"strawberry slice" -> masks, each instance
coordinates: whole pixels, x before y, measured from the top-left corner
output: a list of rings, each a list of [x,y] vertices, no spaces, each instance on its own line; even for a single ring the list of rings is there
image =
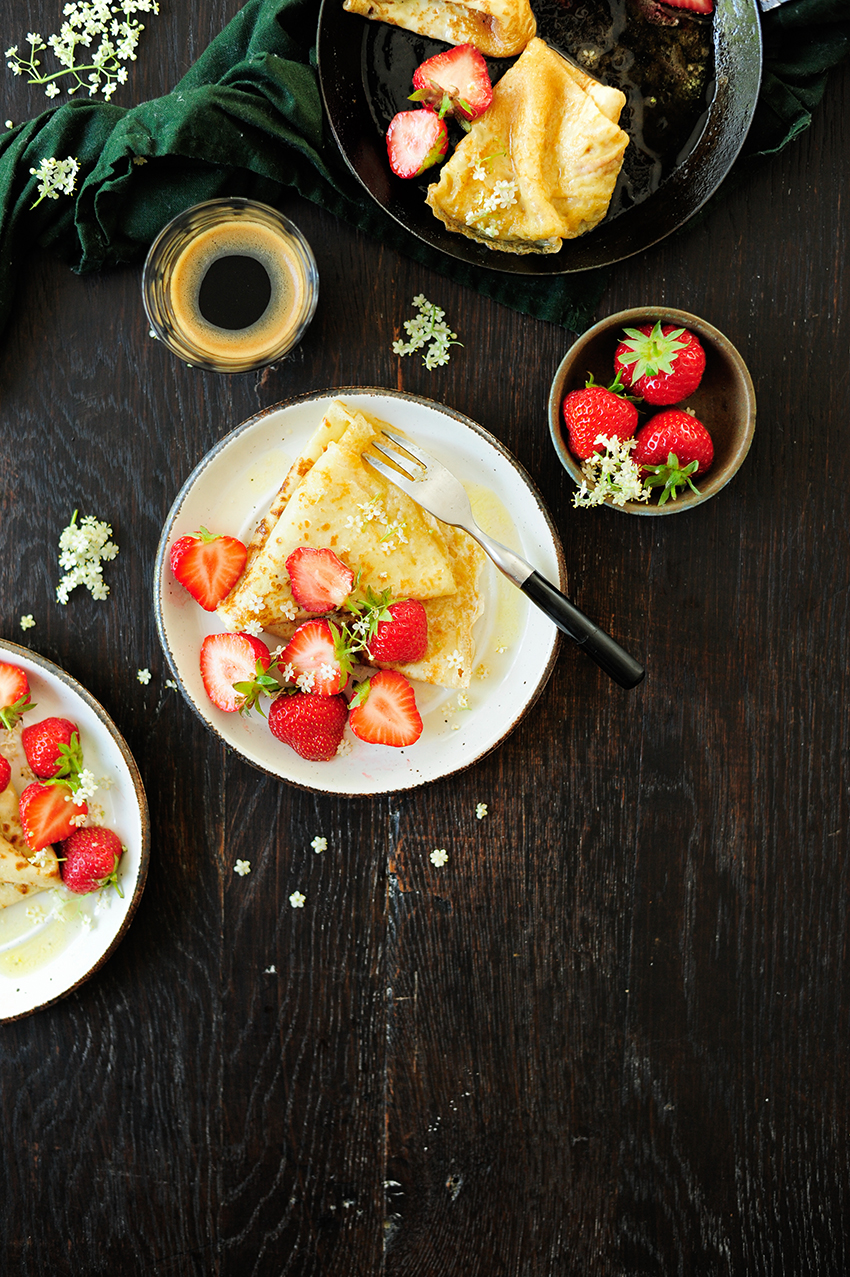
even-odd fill
[[[473,45],[464,44],[440,53],[428,59],[417,67],[413,77],[414,92],[409,100],[421,102],[439,111],[442,116],[451,115],[463,122],[475,119],[488,108],[492,100],[492,84],[485,59]]]
[[[389,605],[386,610],[387,618],[378,620],[374,636],[369,640],[366,650],[370,660],[374,663],[400,663],[418,661],[424,657],[428,640],[427,614],[422,603],[416,600],[403,600]]]
[[[448,149],[448,131],[444,120],[428,108],[400,112],[393,117],[388,128],[386,137],[389,162],[393,173],[402,178],[414,178],[441,160]]]
[[[294,677],[303,691],[312,692],[325,696],[332,696],[342,691],[347,684],[351,666],[344,640],[338,628],[322,618],[303,622],[296,630],[280,657],[280,667],[284,670],[291,665]]]
[[[6,757],[0,754],[0,794],[6,789],[11,779],[11,767]]]
[[[256,637],[243,633],[219,633],[206,636],[202,644],[200,658],[200,669],[204,687],[211,701],[224,712],[246,712],[257,705],[260,692],[277,693],[280,685],[266,672],[271,664],[271,654],[266,644]]]
[[[352,730],[357,737],[365,742],[400,747],[413,744],[422,733],[423,723],[417,708],[413,688],[408,679],[398,671],[383,670],[361,683],[350,704],[349,721]]]
[[[332,550],[325,548],[300,547],[287,556],[286,565],[294,600],[307,611],[321,613],[332,611],[340,607],[351,591],[354,583],[354,574],[338,557]]]
[[[76,820],[89,812],[86,802],[80,804],[74,803],[71,789],[63,784],[32,782],[22,791],[19,804],[20,817],[26,841],[33,852],[69,837],[77,827]]]
[[[33,708],[34,704],[30,698],[30,690],[26,673],[22,668],[6,662],[0,662],[0,723],[9,730],[15,726],[24,713]]]
[[[328,761],[335,756],[342,740],[348,715],[348,707],[344,695],[329,696],[316,693],[296,692],[292,694],[282,693],[271,705],[268,716],[269,727],[275,737],[288,745],[303,758],[312,761]]]
[[[214,611],[227,595],[242,573],[247,557],[247,549],[242,542],[231,536],[212,534],[203,526],[197,534],[180,537],[171,547],[170,564],[176,578],[205,611]]]

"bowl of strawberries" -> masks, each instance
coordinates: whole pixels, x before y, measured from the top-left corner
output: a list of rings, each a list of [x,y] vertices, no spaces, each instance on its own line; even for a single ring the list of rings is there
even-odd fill
[[[695,315],[674,308],[646,307],[617,312],[589,328],[570,348],[554,376],[549,399],[549,429],[560,460],[578,487],[572,503],[577,507],[606,504],[632,514],[660,516],[694,508],[719,492],[734,477],[749,451],[755,425],[755,394],[751,376],[739,352],[719,330]]]

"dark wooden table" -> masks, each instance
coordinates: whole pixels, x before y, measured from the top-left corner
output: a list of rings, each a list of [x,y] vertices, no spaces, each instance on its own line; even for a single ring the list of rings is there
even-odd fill
[[[570,508],[571,483],[552,453],[545,414],[549,382],[573,334],[499,306],[382,247],[293,195],[284,208],[313,243],[322,280],[316,319],[297,351],[264,375],[209,376],[182,365],[148,337],[137,267],[79,278],[46,255],[27,264],[0,355],[3,473],[2,633],[64,666],[102,702],[127,738],[146,783],[154,832],[148,885],[130,932],[101,973],[57,1005],[1,1027],[3,1166],[0,1265],[6,1274],[326,1274],[330,1277],[623,1277],[641,1274],[838,1274],[848,1270],[848,745],[848,227],[846,140],[850,78],[836,72],[810,131],[729,193],[709,219],[617,268],[598,313],[649,303],[685,307],[720,327],[749,361],[760,406],[753,448],[735,482],[687,516],[651,520]],[[562,536],[574,599],[647,662],[646,684],[626,694],[567,645],[539,702],[499,750],[463,773],[407,794],[363,800],[317,796],[267,777],[224,751],[166,682],[150,599],[154,556],[163,521],[184,478],[216,440],[260,408],[306,391],[349,384],[405,388],[468,414],[501,439],[537,480]],[[165,93],[239,7],[239,0],[195,0],[150,19],[122,104]],[[75,507],[111,521],[120,547],[106,604],[77,590],[66,608],[55,603],[57,537]],[[438,371],[390,351],[418,292],[443,306],[465,345]],[[5,45],[58,22],[53,0],[12,0],[2,15]],[[7,77],[4,111],[17,121],[43,109],[41,92]],[[306,908],[289,908],[294,884],[307,891]],[[451,853],[444,870],[428,861],[435,846]],[[237,857],[252,861],[250,877],[233,875]],[[37,627],[22,635],[19,614],[33,613]]]

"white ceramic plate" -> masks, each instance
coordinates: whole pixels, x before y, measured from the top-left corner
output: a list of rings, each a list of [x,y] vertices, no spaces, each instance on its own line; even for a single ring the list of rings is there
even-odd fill
[[[488,563],[484,575],[485,611],[476,626],[477,666],[487,677],[474,677],[467,694],[468,708],[459,707],[457,691],[414,684],[425,731],[413,747],[398,749],[368,745],[353,738],[352,751],[329,762],[307,762],[272,736],[263,717],[223,713],[209,702],[199,672],[199,652],[204,635],[222,629],[215,615],[204,612],[174,579],[168,560],[173,541],[204,527],[248,540],[273,499],[290,465],[318,426],[328,405],[338,397],[400,427],[467,484],[481,526],[529,560],[546,577],[565,591],[564,559],[558,535],[529,476],[492,435],[463,415],[425,399],[382,389],[346,388],[315,393],[271,407],[227,434],[198,465],[179,492],[162,531],[155,569],[155,609],[161,642],[175,677],[190,706],[222,741],[255,767],[298,786],[321,792],[348,795],[372,795],[409,789],[464,769],[500,744],[541,692],[552,670],[559,641],[557,629]],[[267,636],[273,650],[280,640]]]
[[[0,640],[0,659],[25,669],[35,707],[24,716],[21,727],[51,716],[69,717],[79,727],[85,765],[93,773],[100,786],[90,803],[90,823],[104,824],[117,833],[126,849],[121,858],[118,875],[124,898],[113,889],[87,896],[76,896],[61,889],[30,895],[17,904],[0,911],[0,1021],[12,1020],[44,1007],[74,990],[103,966],[125,934],[142,896],[149,860],[149,821],[146,797],[139,773],[129,749],[105,710],[75,679],[45,658],[15,644]],[[32,779],[20,742],[20,728],[9,734],[0,728],[0,750],[12,764],[12,782],[19,793]],[[63,917],[51,917],[55,910]]]

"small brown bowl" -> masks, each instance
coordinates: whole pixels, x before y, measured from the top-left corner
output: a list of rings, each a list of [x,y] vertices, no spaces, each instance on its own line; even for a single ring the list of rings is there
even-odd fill
[[[573,390],[584,387],[589,372],[598,384],[609,386],[614,378],[614,354],[624,327],[659,320],[688,328],[698,336],[706,352],[706,367],[699,388],[678,406],[690,408],[711,434],[715,452],[713,465],[703,478],[697,478],[698,494],[685,487],[676,499],[659,506],[655,495],[648,504],[630,501],[612,508],[636,515],[661,516],[685,511],[709,499],[728,483],[745,460],[754,433],[756,408],[753,382],[741,355],[725,336],[707,322],[682,310],[660,307],[642,307],[618,312],[592,326],[571,346],[554,376],[548,405],[550,432],[559,459],[579,487],[583,479],[580,461],[570,452],[562,412],[564,397]],[[663,410],[646,405],[649,415]],[[641,424],[649,417],[641,412]]]

